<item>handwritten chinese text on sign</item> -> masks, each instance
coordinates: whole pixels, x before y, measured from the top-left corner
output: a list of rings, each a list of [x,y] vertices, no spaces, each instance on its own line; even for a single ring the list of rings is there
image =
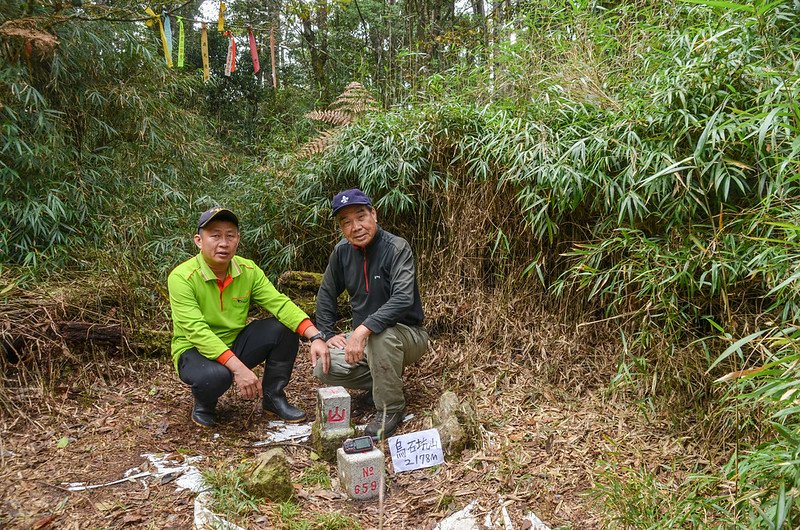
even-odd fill
[[[393,465],[395,472],[410,471],[442,464],[444,460],[438,429],[430,429],[392,437],[388,441]]]

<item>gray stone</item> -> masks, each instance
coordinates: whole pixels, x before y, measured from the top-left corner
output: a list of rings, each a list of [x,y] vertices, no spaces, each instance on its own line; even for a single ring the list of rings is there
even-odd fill
[[[447,456],[459,455],[466,447],[468,442],[468,438],[464,429],[459,423],[455,415],[445,418],[444,422],[436,426],[439,433],[442,445],[442,449]]]
[[[432,414],[434,425],[438,425],[444,423],[447,418],[456,416],[461,405],[455,393],[451,391],[447,391],[441,396],[437,407]]]
[[[317,390],[317,421],[320,423],[322,431],[348,429],[351,427],[351,399],[349,394],[344,387],[322,387]]]
[[[336,452],[337,473],[341,487],[350,498],[358,500],[365,500],[379,496],[384,469],[385,461],[383,453],[377,447],[368,452],[348,454],[340,447]]]
[[[461,403],[453,392],[447,391],[441,397],[437,407],[432,414],[433,426],[439,430],[443,450],[446,456],[455,456],[459,454],[467,447],[475,445],[478,434],[479,423],[474,409],[467,403]]]
[[[294,490],[291,480],[289,466],[282,448],[273,448],[259,455],[254,462],[245,488],[250,494],[276,502],[281,502],[289,500],[294,496]]]
[[[354,437],[355,431],[351,423],[351,399],[349,393],[342,387],[322,387],[317,390],[317,417],[312,426],[312,431],[311,435],[312,445],[321,458],[332,463],[336,460],[336,452],[346,438]]]

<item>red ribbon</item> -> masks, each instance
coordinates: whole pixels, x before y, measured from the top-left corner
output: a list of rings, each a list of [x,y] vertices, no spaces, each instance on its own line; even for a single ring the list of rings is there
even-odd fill
[[[249,40],[250,51],[252,59],[254,71],[254,74],[257,74],[260,70],[260,64],[257,49],[256,41],[253,33],[252,28],[248,28]]]

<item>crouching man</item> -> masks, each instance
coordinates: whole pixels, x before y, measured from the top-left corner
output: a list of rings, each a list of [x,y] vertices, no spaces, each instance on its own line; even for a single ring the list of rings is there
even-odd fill
[[[289,422],[300,422],[306,419],[305,412],[289,403],[284,392],[292,373],[301,335],[311,339],[313,351],[327,350],[322,336],[306,315],[287,297],[278,291],[254,262],[236,255],[240,239],[238,218],[229,209],[215,208],[200,214],[194,241],[199,250],[199,254],[177,266],[169,275],[168,284],[173,326],[171,349],[173,362],[181,381],[191,386],[194,402],[191,419],[205,428],[216,424],[215,408],[218,400],[233,384],[240,395],[247,399],[263,398],[262,408]],[[246,323],[251,303],[258,304],[275,317]],[[263,382],[251,370],[265,361]]]
[[[424,316],[419,295],[413,253],[407,241],[380,228],[377,222],[377,213],[368,196],[358,189],[350,189],[337,194],[332,201],[333,214],[344,237],[333,249],[318,292],[316,304],[316,322],[331,349],[323,351],[312,344],[311,357],[315,376],[326,384],[366,390],[374,400],[376,414],[366,428],[365,434],[377,438],[391,436],[403,420],[405,409],[402,375],[405,367],[418,361],[428,347],[428,334],[422,326]],[[334,328],[337,317],[337,297],[346,289],[349,294],[353,317],[353,332],[346,335],[335,335]]]

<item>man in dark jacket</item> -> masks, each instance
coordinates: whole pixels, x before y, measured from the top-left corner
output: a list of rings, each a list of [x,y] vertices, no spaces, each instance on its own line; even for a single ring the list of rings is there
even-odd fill
[[[380,228],[377,223],[377,213],[368,196],[358,189],[350,189],[337,194],[332,200],[332,210],[344,237],[335,247],[330,256],[317,297],[316,308],[316,323],[327,342],[329,351],[321,355],[310,353],[315,376],[327,384],[370,391],[378,412],[366,428],[365,434],[375,437],[387,437],[394,433],[404,416],[405,410],[402,376],[405,367],[417,361],[427,349],[428,335],[422,325],[424,317],[417,284],[414,257],[407,241]],[[346,289],[349,295],[353,316],[352,333],[336,335],[334,326],[338,316],[337,298]]]

